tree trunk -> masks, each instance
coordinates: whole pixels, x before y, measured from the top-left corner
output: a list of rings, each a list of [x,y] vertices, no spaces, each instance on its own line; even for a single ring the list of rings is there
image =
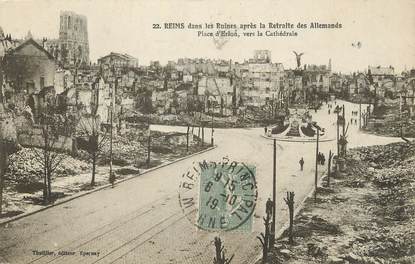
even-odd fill
[[[147,158],[146,162],[147,164],[147,168],[151,167],[150,166],[151,152],[151,137],[150,126],[149,128],[148,140],[147,145],[148,143],[147,148]]]
[[[290,219],[289,226],[289,243],[292,244],[294,243],[293,238],[293,223],[294,213],[294,209],[293,205],[294,204],[290,205],[289,210],[289,215]]]
[[[94,152],[92,156],[92,173],[91,184],[89,185],[93,186],[95,185],[95,181],[96,165],[96,153]]]
[[[202,124],[202,146],[204,146],[204,127]]]
[[[52,190],[51,189],[51,171],[49,167],[47,174],[48,188],[48,197],[51,197]]]
[[[331,171],[331,166],[332,154],[331,149],[329,153],[328,166],[328,176],[327,181],[328,187],[330,187],[330,183]]]
[[[6,170],[7,164],[7,154],[5,151],[1,151],[0,156],[0,218],[2,214],[3,190],[4,184],[4,175]],[[4,150],[4,145],[0,142],[2,148],[0,149]]]
[[[190,151],[189,150],[189,135],[190,127],[188,124],[187,128],[187,132],[186,143],[186,152]]]
[[[47,176],[47,160],[46,149],[44,149],[44,165],[43,163],[44,169],[43,181],[44,186],[43,187],[43,199],[45,204],[49,203],[48,202],[48,193]]]

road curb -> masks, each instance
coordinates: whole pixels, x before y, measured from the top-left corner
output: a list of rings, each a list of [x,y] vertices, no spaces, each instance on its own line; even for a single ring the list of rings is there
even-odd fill
[[[103,185],[91,190],[78,194],[72,195],[53,204],[51,204],[33,211],[21,214],[13,217],[4,221],[0,221],[0,227],[7,225],[7,224],[26,217],[43,211],[51,208],[68,202],[95,192],[111,187],[112,186],[110,183]],[[157,166],[149,169],[141,173],[130,176],[119,180],[115,185],[117,185],[121,183],[138,177],[156,170],[178,162],[192,157],[209,151],[214,149],[218,146],[216,145],[208,148],[192,154],[188,155],[166,163]]]
[[[302,139],[304,140],[289,138],[274,137],[270,137],[262,135],[260,136],[266,139],[271,140],[276,139],[277,141],[292,142],[309,143],[315,143],[316,141],[316,139]],[[319,142],[324,142],[333,141],[336,139],[329,138],[321,139],[320,137]]]

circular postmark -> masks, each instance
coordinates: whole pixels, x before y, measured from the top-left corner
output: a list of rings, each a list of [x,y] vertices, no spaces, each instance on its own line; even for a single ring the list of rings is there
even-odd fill
[[[181,175],[181,179],[179,187],[179,201],[182,211],[191,222],[199,228],[208,231],[216,231],[220,230],[225,231],[236,230],[250,231],[252,226],[253,217],[257,199],[256,172],[255,166],[249,165],[242,162],[231,161],[226,157],[219,162],[211,162],[203,161],[193,163],[193,167]]]

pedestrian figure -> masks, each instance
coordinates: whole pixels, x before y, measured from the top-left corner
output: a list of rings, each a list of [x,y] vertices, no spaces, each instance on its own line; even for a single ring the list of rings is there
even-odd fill
[[[321,158],[321,165],[324,165],[325,163],[325,157],[323,153],[320,155],[322,155]]]
[[[330,109],[328,109],[328,114],[330,114]]]
[[[301,171],[303,171],[303,167],[304,163],[303,157],[302,156],[299,162]]]
[[[267,127],[264,127],[264,131],[266,135],[267,133]]]

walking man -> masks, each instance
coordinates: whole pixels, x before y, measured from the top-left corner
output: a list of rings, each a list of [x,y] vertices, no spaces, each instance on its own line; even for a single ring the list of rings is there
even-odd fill
[[[304,163],[303,157],[302,156],[299,162],[301,171],[303,171],[303,167]]]

